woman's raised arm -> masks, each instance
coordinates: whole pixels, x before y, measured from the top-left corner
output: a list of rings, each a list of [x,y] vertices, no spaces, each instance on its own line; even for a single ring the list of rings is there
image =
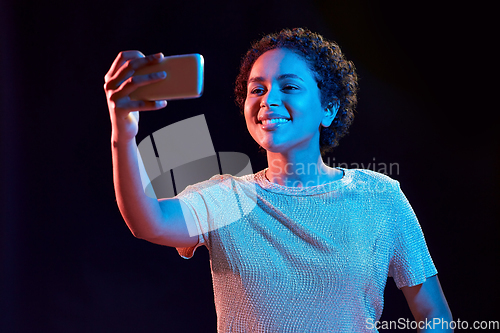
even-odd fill
[[[119,209],[126,223],[134,236],[159,244],[176,247],[189,247],[197,244],[199,238],[195,235],[190,236],[188,232],[188,224],[194,226],[194,220],[188,209],[177,199],[158,199],[149,197],[144,193],[140,176],[140,168],[144,168],[139,162],[135,137],[138,133],[139,111],[156,110],[166,107],[166,101],[132,101],[129,97],[130,93],[141,86],[155,82],[164,78],[167,73],[161,72],[137,76],[133,76],[134,72],[143,67],[158,63],[163,58],[163,54],[157,54],[146,57],[139,51],[126,51],[119,53],[105,77],[104,85],[112,127],[112,134],[111,138],[113,167],[113,178],[116,197]]]

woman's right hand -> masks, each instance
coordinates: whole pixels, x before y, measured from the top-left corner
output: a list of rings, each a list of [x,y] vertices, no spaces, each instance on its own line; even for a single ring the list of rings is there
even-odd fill
[[[112,139],[115,141],[122,140],[127,141],[132,140],[137,135],[138,131],[139,111],[156,110],[166,107],[167,101],[132,101],[128,95],[141,86],[162,80],[166,77],[166,72],[159,72],[143,75],[133,76],[136,70],[160,62],[163,58],[163,54],[159,53],[145,57],[140,51],[124,51],[119,53],[105,77],[105,81],[104,88],[106,95],[112,126]]]

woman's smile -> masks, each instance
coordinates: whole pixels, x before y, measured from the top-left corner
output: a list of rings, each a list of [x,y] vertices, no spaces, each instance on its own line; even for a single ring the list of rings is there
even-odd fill
[[[278,119],[265,120],[261,122],[262,126],[261,127],[262,129],[268,131],[272,131],[277,130],[277,129],[282,127],[285,124],[290,122],[291,121],[283,118],[280,118]]]

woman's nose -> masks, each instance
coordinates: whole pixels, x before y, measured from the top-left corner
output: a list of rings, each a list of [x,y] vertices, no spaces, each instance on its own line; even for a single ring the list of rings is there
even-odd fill
[[[281,102],[279,91],[279,89],[273,88],[275,89],[271,88],[265,93],[267,94],[263,95],[261,101],[260,106],[263,107],[279,106]]]

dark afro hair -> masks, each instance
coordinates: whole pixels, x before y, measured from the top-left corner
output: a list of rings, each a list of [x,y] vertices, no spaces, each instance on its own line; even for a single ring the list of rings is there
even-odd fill
[[[253,43],[251,48],[242,59],[240,70],[235,83],[235,100],[241,111],[244,112],[244,106],[247,95],[247,83],[251,69],[257,58],[267,51],[280,48],[293,51],[304,59],[314,73],[321,96],[321,103],[323,107],[334,105],[339,108],[334,120],[328,128],[322,127],[320,135],[320,146],[322,154],[329,151],[338,145],[341,138],[348,133],[348,129],[353,121],[355,109],[357,102],[357,76],[353,62],[346,60],[339,47],[335,42],[326,40],[321,35],[302,28],[284,29],[277,33],[267,35],[258,41]]]

